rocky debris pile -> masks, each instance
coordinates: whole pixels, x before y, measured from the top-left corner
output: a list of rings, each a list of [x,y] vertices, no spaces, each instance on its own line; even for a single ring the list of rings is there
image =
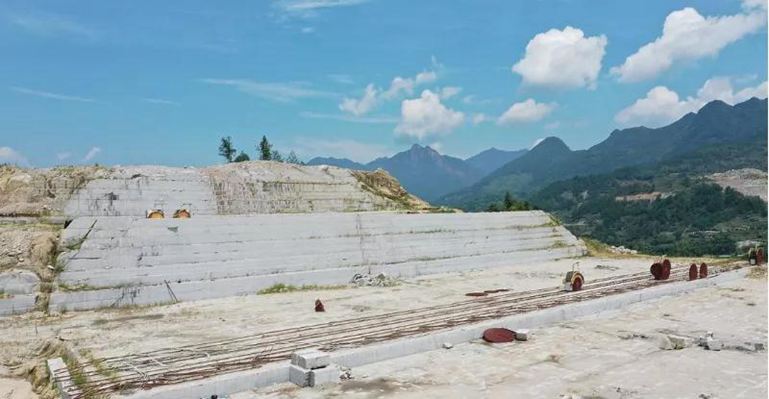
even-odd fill
[[[55,251],[58,238],[58,232],[53,226],[37,225],[0,225],[0,273],[12,269],[21,269],[33,271],[39,274],[46,274]]]
[[[377,195],[391,200],[407,209],[420,210],[427,210],[432,209],[430,204],[415,196],[408,193],[395,178],[383,169],[378,169],[374,171],[363,171],[351,170],[350,172],[360,183],[363,189]]]
[[[28,169],[5,165],[0,167],[0,216],[41,216],[54,215],[61,212],[65,203],[75,191],[82,187],[90,180],[108,174],[108,169],[94,166],[70,167],[61,167],[46,169]]]
[[[390,287],[398,285],[400,283],[399,279],[389,276],[384,273],[380,273],[375,276],[368,274],[355,274],[351,280],[351,283],[359,287],[365,286],[380,287]]]
[[[610,252],[616,254],[630,255],[634,255],[639,254],[637,250],[630,249],[623,246],[610,246],[609,249]]]

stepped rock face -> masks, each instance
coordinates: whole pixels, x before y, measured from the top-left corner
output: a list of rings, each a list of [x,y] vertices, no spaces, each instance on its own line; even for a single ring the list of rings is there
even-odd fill
[[[386,187],[401,185],[384,171],[358,172],[327,166],[304,166],[274,162],[254,161],[201,168],[181,168],[157,166],[99,167],[71,167],[47,169],[26,169],[7,167],[0,168],[0,216],[28,216],[61,215],[72,217],[83,216],[144,216],[148,209],[163,209],[168,217],[177,209],[186,208],[196,215],[271,213],[370,211],[381,210],[413,210],[429,208],[428,204],[400,189],[399,196],[383,196],[368,177],[374,176]]]
[[[76,218],[63,233],[63,243],[80,242],[78,249],[61,255],[59,262],[65,266],[58,283],[67,290],[52,293],[51,306],[56,309],[78,309],[191,300],[249,294],[278,283],[297,285],[349,283],[355,274],[377,274],[382,272],[394,277],[410,277],[427,274],[464,271],[583,255],[585,246],[563,227],[553,225],[549,215],[540,211],[497,213],[430,213],[418,214],[383,212],[200,216],[189,219],[149,219],[133,217]]]

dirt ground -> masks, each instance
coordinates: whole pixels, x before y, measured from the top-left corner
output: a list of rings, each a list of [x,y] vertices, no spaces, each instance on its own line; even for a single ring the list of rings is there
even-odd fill
[[[651,259],[641,257],[625,258],[619,257],[607,258],[585,257],[456,274],[434,275],[402,282],[394,287],[354,287],[235,297],[160,306],[86,311],[47,316],[39,312],[0,319],[0,363],[7,368],[1,378],[24,374],[51,353],[40,355],[41,350],[50,351],[51,345],[63,345],[76,354],[87,352],[97,357],[120,355],[188,344],[237,337],[257,332],[465,300],[467,292],[498,288],[508,288],[517,291],[556,286],[576,260],[588,279],[648,270]],[[482,365],[493,365],[489,370],[507,370],[505,357],[519,358],[519,348],[541,348],[530,353],[529,363],[517,363],[516,369],[559,371],[561,362],[580,373],[577,358],[599,356],[615,362],[646,354],[643,348],[652,344],[652,340],[616,338],[617,333],[597,332],[592,324],[587,328],[576,323],[536,332],[538,337],[526,346],[492,347],[477,344],[461,345],[445,353],[439,352],[411,357],[355,370],[356,381],[327,391],[295,390],[297,395],[346,396],[378,397],[378,386],[393,395],[408,395],[414,383],[431,396],[444,396],[456,377],[457,389],[493,397],[495,386],[511,379],[495,373],[483,378],[486,369]],[[694,302],[709,309],[710,314],[725,313],[741,326],[737,329],[731,328],[732,323],[710,326],[694,317],[689,324],[673,325],[673,321],[685,317],[690,305],[679,301],[669,301],[681,308],[662,312],[677,315],[661,319],[658,312],[623,315],[600,322],[608,332],[612,328],[647,334],[661,328],[682,329],[681,334],[700,329],[714,330],[719,334],[738,334],[742,328],[756,330],[751,334],[745,333],[745,339],[766,341],[766,280],[746,282],[745,291],[724,291]],[[446,365],[447,369],[434,376],[410,375],[430,368],[415,365],[422,360]],[[313,312],[315,298],[323,299],[326,313]],[[561,386],[552,381],[542,387],[556,393]],[[432,361],[430,356],[459,356],[459,358]],[[739,303],[744,313],[729,312],[737,306],[731,302]],[[591,339],[613,336],[610,343]],[[533,370],[529,377],[532,383],[540,378]],[[723,350],[719,362],[733,355]],[[552,353],[560,362],[547,361]],[[380,366],[388,372],[377,375]],[[275,397],[275,391],[260,392]],[[397,376],[402,379],[376,381]],[[760,365],[752,364],[752,368],[761,371]],[[654,370],[652,358],[647,367]],[[669,356],[696,350],[688,349]],[[726,294],[745,299],[729,298]],[[479,367],[483,372],[472,372]]]
[[[442,398],[568,398],[619,399],[642,398],[767,398],[767,352],[750,350],[755,343],[767,344],[767,288],[765,280],[745,279],[718,287],[704,289],[688,294],[630,306],[622,311],[560,324],[534,331],[531,341],[506,344],[488,344],[480,341],[369,365],[352,370],[353,379],[340,384],[317,388],[300,388],[287,384],[235,395],[230,399],[277,398]],[[703,334],[710,330],[725,343],[724,351],[710,351],[695,345],[678,350],[662,349],[665,336],[669,334],[694,338]]]

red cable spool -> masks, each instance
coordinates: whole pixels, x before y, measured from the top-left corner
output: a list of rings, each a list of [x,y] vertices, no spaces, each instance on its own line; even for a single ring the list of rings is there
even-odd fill
[[[693,262],[690,266],[689,271],[689,280],[696,280],[698,277],[698,268],[696,264],[694,263]]]
[[[671,263],[668,259],[664,259],[662,265],[662,280],[666,280],[669,278],[671,271]]]
[[[572,284],[572,291],[580,291],[583,285],[583,279],[580,273],[579,275],[575,276],[573,281]]]
[[[650,271],[654,278],[654,280],[661,280],[662,274],[662,264],[660,263],[655,263],[651,265],[650,270]]]
[[[699,273],[699,278],[706,278],[708,275],[708,268],[706,264],[706,263],[703,262],[700,266]]]
[[[492,343],[500,343],[511,342],[515,340],[516,335],[514,331],[508,329],[502,328],[491,328],[484,331],[482,338],[487,342]]]

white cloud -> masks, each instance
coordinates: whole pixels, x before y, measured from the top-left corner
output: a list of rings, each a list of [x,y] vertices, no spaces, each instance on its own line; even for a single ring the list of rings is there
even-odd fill
[[[472,124],[473,122],[474,126],[487,121],[491,119],[485,114],[481,113],[477,113],[473,115],[472,120]]]
[[[768,6],[767,0],[743,0],[742,3],[742,8],[747,11],[751,11],[756,9],[767,10],[767,4]]]
[[[358,99],[345,97],[339,105],[339,109],[356,116],[361,116],[371,111],[382,102],[394,100],[400,98],[405,95],[413,95],[415,87],[433,82],[437,79],[437,74],[433,71],[424,71],[419,73],[414,78],[406,78],[399,76],[395,77],[391,82],[389,87],[385,90],[375,87],[372,82],[367,86],[362,97]]]
[[[673,64],[682,61],[700,59],[706,57],[715,57],[723,48],[749,34],[758,31],[766,22],[766,10],[749,7],[748,12],[728,16],[704,17],[692,8],[686,8],[672,12],[665,19],[662,35],[654,41],[643,46],[635,53],[627,57],[623,64],[610,70],[621,82],[634,82],[652,78],[672,67]],[[754,2],[746,2],[742,4],[749,4]]]
[[[30,165],[26,157],[25,157],[20,153],[12,148],[7,146],[2,146],[0,149],[0,164],[6,163],[21,166],[30,166]]]
[[[424,90],[419,98],[403,100],[401,106],[401,120],[395,129],[396,133],[420,140],[436,135],[448,134],[464,122],[465,117],[463,113],[448,108],[441,103],[440,97],[436,94],[429,90]]]
[[[545,140],[547,138],[542,137],[537,139],[532,143],[528,149],[531,150],[541,143],[541,142]]]
[[[83,157],[82,162],[87,162],[93,159],[94,158],[102,151],[100,147],[93,147],[86,153],[87,154]]]
[[[85,102],[96,102],[96,100],[89,98],[74,96],[60,94],[44,91],[36,90],[20,87],[11,87],[11,90],[22,94],[45,98],[64,101]]]
[[[439,94],[442,100],[443,99],[448,99],[453,97],[459,94],[462,90],[462,87],[448,86],[440,89]]]
[[[588,86],[593,88],[599,73],[607,42],[605,35],[586,37],[582,30],[568,26],[562,30],[552,29],[546,32],[538,34],[527,44],[524,57],[512,67],[512,71],[521,75],[525,84],[567,88]]]
[[[657,86],[650,90],[647,94],[628,107],[620,111],[615,117],[616,122],[624,126],[642,124],[651,127],[663,126],[678,119],[689,112],[695,112],[710,101],[721,100],[730,104],[735,104],[746,100],[752,97],[767,98],[767,82],[765,81],[753,87],[747,87],[735,92],[730,78],[717,77],[708,80],[698,91],[696,96],[690,96],[684,99],[680,98],[678,94],[664,86]]]
[[[161,105],[180,106],[181,104],[177,102],[169,100],[156,98],[144,98],[143,101],[154,104]]]
[[[301,32],[307,34],[315,32],[315,28],[313,27],[303,27],[302,29],[301,27]]]
[[[342,84],[351,84],[355,83],[354,79],[350,76],[345,74],[329,74],[328,77],[335,82]]]
[[[366,88],[364,94],[360,99],[348,98],[344,98],[339,105],[339,109],[355,116],[362,116],[373,110],[377,103],[377,99],[378,91],[373,84],[369,84]]]
[[[337,120],[346,122],[370,124],[394,124],[398,122],[398,119],[393,117],[363,117],[351,116],[343,114],[333,114],[310,112],[301,112],[300,116],[305,118],[320,119],[326,119]]]
[[[26,15],[17,14],[7,15],[6,18],[11,24],[24,30],[30,33],[42,36],[52,36],[67,35],[78,36],[89,39],[96,38],[96,32],[89,28],[67,17],[60,15],[35,13],[37,14],[24,14]]]
[[[533,122],[539,121],[553,111],[556,106],[556,103],[539,103],[531,98],[513,105],[497,119],[497,124],[502,125]]]
[[[354,140],[344,139],[319,139],[315,137],[298,137],[294,143],[295,152],[304,158],[311,158],[317,156],[345,158],[362,163],[366,163],[376,158],[389,155],[393,153],[392,149],[383,145],[371,143],[366,143]]]
[[[560,121],[554,121],[549,123],[544,126],[545,130],[555,130],[559,128],[561,124]]]
[[[279,83],[259,82],[246,79],[201,79],[204,83],[234,87],[235,89],[248,94],[266,99],[281,102],[288,102],[304,98],[333,97],[338,97],[336,93],[317,90],[308,87],[307,83],[299,82]]]
[[[66,160],[67,159],[71,157],[71,152],[61,152],[56,154],[56,158],[60,161]]]
[[[370,0],[277,0],[273,2],[273,8],[279,12],[279,20],[293,17],[298,18],[310,18],[318,16],[320,10],[354,6],[368,2]]]

